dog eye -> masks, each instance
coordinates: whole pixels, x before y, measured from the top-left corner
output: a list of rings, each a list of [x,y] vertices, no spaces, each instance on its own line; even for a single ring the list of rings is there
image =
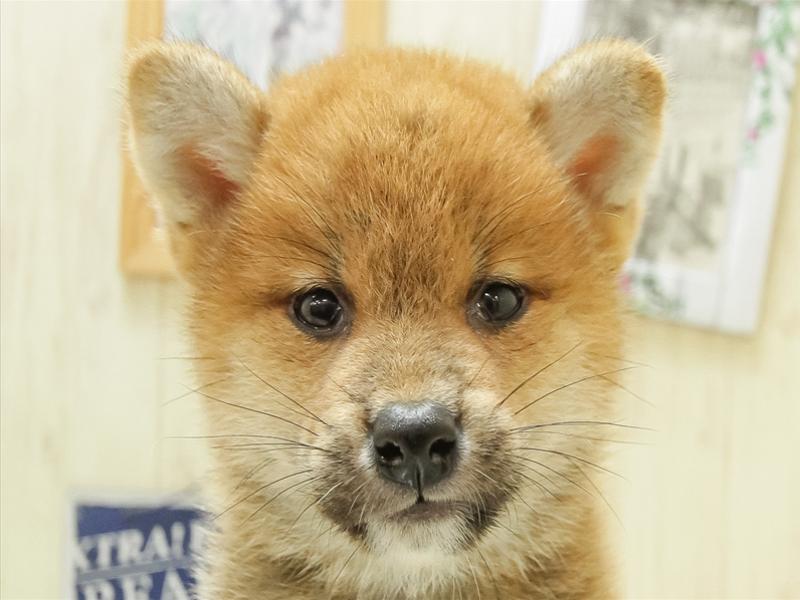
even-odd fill
[[[343,306],[334,292],[324,288],[314,288],[295,297],[293,309],[294,316],[297,322],[314,334],[330,334],[338,331],[343,320]]]
[[[524,304],[525,292],[519,287],[508,283],[494,282],[483,287],[479,293],[476,302],[477,314],[484,321],[496,326],[505,324],[519,314]]]

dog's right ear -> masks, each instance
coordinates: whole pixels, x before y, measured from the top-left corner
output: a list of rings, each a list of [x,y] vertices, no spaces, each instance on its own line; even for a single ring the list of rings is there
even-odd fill
[[[175,253],[186,233],[212,228],[245,184],[260,147],[268,121],[264,95],[234,67],[209,50],[188,44],[154,43],[133,54],[128,72],[126,101],[130,127],[130,143],[134,161],[147,189],[162,206]]]
[[[617,39],[606,39],[585,44],[567,54],[538,77],[532,88],[531,120],[548,146],[552,157],[595,218],[601,230],[603,240],[618,268],[628,255],[638,227],[641,212],[640,197],[658,150],[666,95],[666,80],[658,62],[636,43]]]

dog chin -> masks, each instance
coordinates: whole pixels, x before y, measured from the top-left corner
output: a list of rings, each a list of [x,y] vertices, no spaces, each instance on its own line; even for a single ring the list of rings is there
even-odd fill
[[[390,558],[395,555],[405,563],[414,562],[424,563],[433,560],[441,560],[442,556],[456,553],[463,549],[468,536],[466,519],[461,513],[436,506],[431,513],[423,515],[417,509],[405,510],[388,518],[369,523],[365,532],[365,542],[377,554]]]

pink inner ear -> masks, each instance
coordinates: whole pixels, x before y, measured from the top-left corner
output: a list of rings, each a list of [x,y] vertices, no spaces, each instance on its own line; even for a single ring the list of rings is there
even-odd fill
[[[205,156],[192,145],[186,145],[179,152],[180,161],[186,172],[186,176],[191,188],[202,194],[213,210],[221,208],[234,198],[240,190],[240,186],[226,176],[218,164]]]
[[[567,170],[578,190],[593,202],[602,205],[605,201],[604,195],[608,187],[609,176],[614,176],[611,172],[613,165],[619,154],[619,141],[617,137],[611,134],[597,134],[589,139],[576,154]]]

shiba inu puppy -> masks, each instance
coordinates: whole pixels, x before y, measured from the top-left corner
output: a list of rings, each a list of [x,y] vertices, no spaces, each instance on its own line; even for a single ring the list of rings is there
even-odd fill
[[[187,320],[199,358],[197,372],[216,459],[214,528],[199,592],[208,599],[429,598],[602,598],[614,595],[611,562],[604,549],[601,507],[589,483],[615,422],[610,376],[623,368],[617,278],[640,219],[638,199],[657,148],[666,83],[655,61],[636,45],[609,39],[580,47],[553,65],[529,89],[490,66],[437,53],[391,50],[347,54],[278,81],[265,95],[212,52],[188,45],[151,45],[132,57],[127,97],[133,155],[145,184],[162,206],[174,256],[192,292]]]

